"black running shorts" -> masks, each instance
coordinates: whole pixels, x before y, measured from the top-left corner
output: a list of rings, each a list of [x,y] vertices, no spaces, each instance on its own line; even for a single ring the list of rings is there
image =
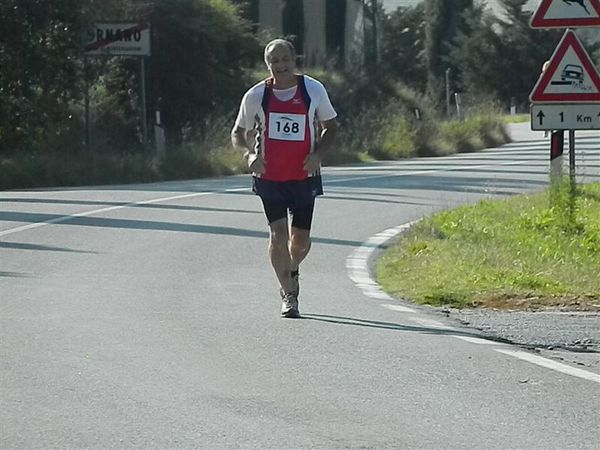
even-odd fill
[[[311,226],[314,208],[314,197],[312,203],[308,206],[300,208],[288,208],[287,204],[267,199],[261,197],[265,213],[269,224],[281,219],[286,218],[290,213],[292,227],[305,230],[310,230]]]
[[[289,212],[292,218],[292,226],[298,228],[310,231],[313,214],[315,197],[323,193],[320,175],[316,177],[310,177],[305,180],[279,182],[271,181],[253,177],[253,191],[261,198],[267,218],[269,224],[275,221],[287,217]]]

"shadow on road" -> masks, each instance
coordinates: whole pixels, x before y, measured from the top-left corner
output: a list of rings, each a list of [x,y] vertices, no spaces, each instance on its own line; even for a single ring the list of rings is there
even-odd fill
[[[183,232],[258,238],[267,239],[270,234],[266,231],[260,231],[241,228],[210,225],[194,224],[140,220],[77,216],[64,216],[52,214],[32,213],[25,213],[8,211],[0,213],[0,221],[13,221],[27,223],[48,223],[64,225],[108,228],[133,229],[151,231],[164,231]],[[313,243],[348,246],[355,247],[360,246],[364,243],[359,241],[319,237],[311,237]]]
[[[9,278],[9,277],[16,278],[29,278],[30,276],[26,274],[16,272],[12,272],[0,271],[0,277],[4,277]]]
[[[228,212],[235,213],[262,214],[261,210],[253,210],[207,207],[197,207],[177,205],[168,205],[155,203],[151,204],[124,202],[104,201],[82,200],[60,199],[26,198],[9,198],[0,198],[0,202],[9,203],[22,203],[45,204],[89,205],[92,206],[118,206],[134,208],[161,209],[209,212]]]
[[[395,323],[358,319],[347,317],[313,314],[308,314],[302,313],[302,319],[345,325],[401,331],[443,335],[459,336],[483,339],[501,343],[510,343],[510,341],[499,338],[493,338],[476,333],[450,328],[442,328],[408,325]]]
[[[42,245],[21,243],[7,242],[0,242],[0,248],[20,250],[48,251],[61,252],[77,253],[90,254],[97,254],[97,252],[89,251],[76,250],[67,248],[48,246]]]

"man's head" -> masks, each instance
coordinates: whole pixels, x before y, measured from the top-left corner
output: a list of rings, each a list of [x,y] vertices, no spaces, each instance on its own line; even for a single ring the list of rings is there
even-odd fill
[[[292,43],[283,39],[276,39],[266,44],[264,52],[264,60],[271,74],[277,81],[282,80],[282,81],[291,79],[294,75],[296,66],[295,64],[296,56],[295,49]]]

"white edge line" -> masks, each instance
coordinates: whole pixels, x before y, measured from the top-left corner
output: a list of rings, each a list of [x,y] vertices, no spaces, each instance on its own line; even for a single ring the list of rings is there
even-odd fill
[[[371,276],[368,269],[368,264],[375,251],[381,248],[387,242],[405,230],[418,221],[412,221],[383,231],[370,238],[352,252],[346,260],[346,265],[349,277],[363,293],[365,296],[382,300],[393,301],[391,297],[380,289],[379,285]],[[383,307],[397,311],[408,313],[415,313],[415,310],[407,307],[387,304]]]
[[[375,250],[382,247],[386,242],[407,229],[418,221],[413,221],[383,231],[369,239],[360,247],[354,250],[347,260],[346,266],[350,277],[362,291],[364,295],[372,298],[391,299],[388,295],[381,290],[379,286],[371,277],[368,270],[368,262]],[[495,351],[538,365],[542,367],[594,382],[600,383],[600,375],[582,369],[576,368],[519,350],[496,348]],[[480,338],[456,335],[450,336],[473,344],[503,346],[504,344]],[[428,327],[447,329],[443,324],[432,319],[410,316],[409,320]],[[405,313],[417,313],[413,309],[399,305],[391,304],[381,304],[387,309]],[[387,239],[381,240],[382,236],[386,235]],[[372,245],[375,241],[379,245]]]
[[[573,367],[544,358],[521,350],[495,349],[496,351],[522,360],[550,369],[594,382],[600,383],[600,375],[581,369]]]
[[[453,337],[468,342],[475,344],[482,345],[492,345],[496,346],[500,345],[504,345],[504,344],[494,341],[481,338],[466,336],[457,336],[459,335]]]

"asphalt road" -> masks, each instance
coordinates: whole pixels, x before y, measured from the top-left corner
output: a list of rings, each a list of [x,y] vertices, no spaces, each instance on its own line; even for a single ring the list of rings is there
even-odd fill
[[[515,126],[516,142],[498,149],[446,157],[329,168],[324,173],[326,195],[318,200],[313,232],[315,246],[301,269],[303,320],[281,320],[275,277],[266,257],[266,227],[259,200],[249,191],[246,176],[156,184],[0,192],[0,292],[1,448],[519,448],[536,449],[597,448],[600,437],[600,370],[542,356],[511,344],[481,338],[481,333],[426,309],[374,294],[365,270],[371,236],[457,204],[541,189],[547,184],[548,160],[547,139]],[[580,181],[599,180],[600,134],[583,132],[577,146]]]

